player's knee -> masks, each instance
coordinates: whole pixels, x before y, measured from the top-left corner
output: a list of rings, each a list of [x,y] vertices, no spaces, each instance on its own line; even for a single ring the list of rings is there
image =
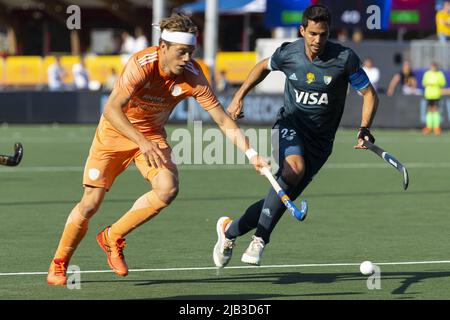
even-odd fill
[[[169,203],[173,201],[177,196],[179,191],[179,188],[177,184],[176,186],[174,186],[170,189],[168,190],[167,195],[168,199],[167,203]]]
[[[104,197],[104,192],[102,188],[102,190],[90,188],[87,188],[81,200],[78,205],[78,208],[81,215],[85,218],[90,219],[98,210]]]
[[[300,182],[304,175],[304,165],[303,161],[292,161],[285,163],[282,172],[282,176],[284,181],[288,184],[292,186],[296,185]]]
[[[156,194],[160,200],[168,204],[174,200],[178,194],[179,188],[178,178],[176,173],[167,170],[163,170],[152,180],[152,184],[153,190]]]
[[[153,185],[153,189],[156,194],[160,200],[168,204],[173,201],[176,197],[179,191],[179,187],[178,180],[174,178],[170,179],[159,179],[157,183]]]
[[[302,179],[304,174],[303,171],[297,171],[289,169],[285,170],[287,171],[284,170],[282,175],[283,179],[288,185],[293,186],[297,185]]]
[[[179,189],[178,184],[174,184],[170,185],[167,185],[161,188],[158,188],[154,189],[155,192],[159,199],[164,202],[168,204],[172,202],[176,197],[178,195]]]
[[[80,213],[84,218],[89,219],[97,212],[100,206],[100,204],[99,203],[95,203],[91,201],[82,201],[78,204],[78,208]]]

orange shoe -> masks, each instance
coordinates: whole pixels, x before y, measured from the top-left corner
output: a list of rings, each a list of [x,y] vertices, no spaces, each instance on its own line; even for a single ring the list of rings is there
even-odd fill
[[[47,277],[47,284],[50,285],[66,285],[67,281],[66,270],[67,272],[67,266],[68,262],[66,260],[62,259],[53,259],[50,266]]]
[[[119,238],[113,244],[108,235],[108,232],[111,226],[108,226],[102,231],[98,234],[96,238],[97,242],[106,254],[108,263],[112,270],[118,275],[123,277],[128,274],[128,267],[125,261],[123,253],[126,243],[124,238]]]
[[[433,131],[435,135],[440,135],[441,133],[441,129],[439,126],[438,128],[434,128]]]
[[[429,135],[427,134],[431,133],[432,129],[430,128],[424,127],[422,130],[422,131],[424,135]]]

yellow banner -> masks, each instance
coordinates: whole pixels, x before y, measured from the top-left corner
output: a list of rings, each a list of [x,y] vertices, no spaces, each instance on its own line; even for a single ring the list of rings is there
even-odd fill
[[[47,71],[49,66],[55,62],[55,56],[48,56],[43,58],[39,56],[11,56],[4,59],[0,59],[0,83],[6,85],[45,85],[48,81]],[[256,52],[218,52],[216,59],[216,80],[219,76],[220,72],[224,72],[229,82],[234,84],[238,84],[243,82],[252,68],[256,63]],[[103,85],[112,73],[112,68],[119,76],[129,57],[121,56],[86,56],[85,63],[91,81],[97,81]],[[61,56],[61,64],[66,73],[64,79],[64,83],[69,84],[73,82],[73,76],[72,71],[73,65],[80,62],[80,56]],[[207,78],[210,82],[211,76],[207,66],[201,59],[197,60]]]
[[[225,72],[225,76],[229,82],[235,84],[239,84],[243,82],[252,68],[253,68],[256,63],[256,52],[219,52],[216,57],[216,73]]]
[[[43,62],[41,57],[37,56],[11,56],[6,58],[6,62],[5,83],[9,85],[30,85],[41,84],[43,81]]]

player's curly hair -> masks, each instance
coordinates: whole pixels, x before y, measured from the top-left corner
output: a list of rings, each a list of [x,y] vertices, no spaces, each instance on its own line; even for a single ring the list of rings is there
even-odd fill
[[[159,24],[161,31],[165,30],[175,32],[185,32],[190,33],[197,34],[198,28],[189,17],[181,13],[173,13],[170,17],[164,18]],[[163,40],[169,47],[171,44],[170,42],[160,39],[160,44]]]
[[[317,23],[318,22],[325,22],[329,27],[331,24],[331,14],[329,10],[326,6],[320,5],[313,5],[306,8],[306,9],[303,14],[302,21],[302,25],[305,29],[306,28],[308,24],[308,20],[311,20]]]

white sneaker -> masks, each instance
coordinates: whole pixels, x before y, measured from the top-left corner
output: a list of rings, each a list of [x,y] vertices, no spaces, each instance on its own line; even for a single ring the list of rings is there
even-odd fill
[[[255,265],[259,266],[262,256],[265,245],[264,241],[261,237],[252,236],[252,240],[249,246],[242,256],[241,261],[248,264]]]
[[[217,267],[222,268],[226,266],[230,260],[232,255],[232,251],[235,245],[235,239],[230,239],[226,238],[225,233],[225,229],[228,224],[233,221],[228,217],[221,217],[218,221],[216,225],[216,229],[218,237],[218,240],[214,248],[213,253],[213,258],[214,262]]]

